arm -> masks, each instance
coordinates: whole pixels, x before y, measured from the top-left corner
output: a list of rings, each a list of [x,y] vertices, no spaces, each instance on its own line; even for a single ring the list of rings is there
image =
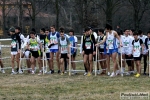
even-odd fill
[[[19,44],[19,51],[21,48],[21,39],[19,35],[20,34],[16,34],[16,38]]]
[[[57,39],[58,41],[60,37],[60,33],[58,32],[56,32]],[[59,43],[54,43],[57,44]]]
[[[80,49],[80,53],[82,53],[82,48],[83,40],[83,36],[81,36],[81,40]]]
[[[68,53],[69,55],[70,53],[70,48],[71,50],[70,46],[70,42],[68,38],[66,36],[67,41],[68,49],[67,47]]]
[[[74,36],[75,38],[75,47],[77,47],[77,44],[78,40],[76,36]],[[75,53],[77,50],[77,48],[75,48]]]
[[[117,32],[115,32],[115,37],[119,40],[120,46],[122,46],[122,42]]]
[[[58,43],[59,53],[61,53],[61,48],[60,39],[58,39]]]
[[[94,51],[96,51],[96,45],[95,47],[96,41],[94,35],[91,35],[92,40],[94,45]]]
[[[82,47],[82,51],[85,51],[85,40],[83,35]]]
[[[140,42],[142,49],[142,53],[144,50],[144,44],[142,40],[140,38]]]
[[[37,41],[40,47],[40,48],[42,51],[43,52],[42,44],[40,40],[40,39],[37,38]]]
[[[148,48],[148,43],[147,45],[148,38],[146,38],[145,41],[145,46],[147,50]]]
[[[101,44],[105,43],[107,38],[107,32],[106,35],[102,41],[96,44],[98,46]]]

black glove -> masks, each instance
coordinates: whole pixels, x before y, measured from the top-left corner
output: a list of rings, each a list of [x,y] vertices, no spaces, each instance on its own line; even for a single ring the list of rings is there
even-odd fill
[[[48,48],[52,48],[50,47],[56,44],[53,43],[49,45]]]

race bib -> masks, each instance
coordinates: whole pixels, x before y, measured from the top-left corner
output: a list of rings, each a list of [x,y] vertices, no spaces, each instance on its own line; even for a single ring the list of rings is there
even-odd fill
[[[86,49],[91,49],[91,42],[87,42],[85,43]]]
[[[31,45],[30,47],[33,51],[37,51],[38,49],[38,48],[37,44],[33,44],[35,45]]]
[[[50,42],[55,44],[56,42],[57,44],[57,40],[56,37],[51,37]]]
[[[12,48],[16,48],[17,43],[14,41],[12,41],[11,46]]]
[[[135,57],[139,57],[140,55],[140,46],[134,46],[133,56]]]
[[[127,47],[129,47],[129,42],[124,42],[124,46]]]
[[[109,49],[113,49],[113,40],[108,40],[108,43]]]
[[[61,45],[61,52],[64,52],[62,53],[67,52],[67,45]]]
[[[44,44],[44,40],[40,40],[40,43]]]

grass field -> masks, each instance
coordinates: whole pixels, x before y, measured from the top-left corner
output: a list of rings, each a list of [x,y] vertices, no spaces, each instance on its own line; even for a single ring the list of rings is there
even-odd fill
[[[11,70],[6,70],[6,74],[4,74],[0,73],[0,100],[120,100],[120,93],[123,92],[149,92],[150,94],[150,78],[147,76],[141,76],[140,78],[136,78],[133,76],[125,76],[123,77],[119,76],[111,78],[108,76],[97,76],[95,77],[94,75],[89,77],[85,76],[83,76],[83,73],[79,73],[76,75],[72,76],[68,76],[68,73],[63,76],[59,75],[56,73],[52,75],[44,75],[38,76],[37,74],[33,75],[27,74],[27,72],[24,73],[26,74],[19,75],[21,74],[15,75],[10,75]],[[3,54],[5,56],[10,54],[8,48],[4,49],[3,50],[2,56]],[[5,67],[10,66],[10,60],[5,60]],[[77,69],[83,69],[83,64],[77,64]],[[78,55],[77,60],[82,59]],[[140,99],[143,100],[145,99]]]

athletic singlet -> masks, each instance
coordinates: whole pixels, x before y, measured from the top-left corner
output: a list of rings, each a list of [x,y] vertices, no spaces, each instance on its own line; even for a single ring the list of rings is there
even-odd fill
[[[139,40],[140,38],[143,42],[144,47],[143,54],[146,54],[147,52],[147,50],[145,44],[145,39],[148,37],[144,35],[142,36],[143,37],[139,36]]]
[[[50,45],[50,41],[48,39],[46,35],[45,42],[45,52],[47,53],[51,52],[50,51],[48,47]]]
[[[106,49],[108,50],[109,49],[115,49],[117,47],[116,44],[116,38],[114,36],[114,31],[112,31],[111,34],[109,32],[106,40],[107,47],[106,45]]]
[[[63,39],[62,41],[60,37],[60,43],[61,54],[65,54],[68,53],[68,47],[66,38],[66,36],[64,40]]]
[[[120,42],[117,38],[116,40],[116,48],[118,48],[118,53],[121,53],[120,44]]]
[[[46,35],[40,35],[40,42],[42,45],[43,48],[45,44],[45,41],[44,41],[46,37]]]
[[[104,38],[106,36],[101,37],[100,35],[98,38],[98,42],[101,42]],[[100,44],[99,49],[104,49],[104,43],[102,44]]]
[[[69,41],[70,39],[70,43],[72,47],[75,47],[75,41],[74,36],[70,36]],[[71,48],[71,54],[74,54],[75,52],[75,48]]]
[[[93,43],[91,39],[90,40],[90,35],[89,37],[85,37],[85,49],[88,50],[93,50]]]
[[[14,52],[18,51],[19,47],[17,46],[19,46],[16,35],[14,35],[16,34],[12,35],[11,39],[12,37],[11,46],[11,51]]]
[[[136,43],[134,39],[133,48],[133,57],[140,57],[141,53],[141,46],[139,40],[141,39],[139,39]]]
[[[37,43],[37,38],[34,39],[30,38],[30,44],[29,42],[30,48],[31,49],[33,50],[31,51],[38,51],[40,49],[39,46],[38,41]]]
[[[58,32],[55,32],[55,35],[52,35],[52,31],[50,34],[50,43],[58,43],[58,39],[57,36]],[[52,46],[51,47],[50,49],[58,49],[58,44],[56,44]]]
[[[150,39],[148,37],[147,45],[150,45]]]

